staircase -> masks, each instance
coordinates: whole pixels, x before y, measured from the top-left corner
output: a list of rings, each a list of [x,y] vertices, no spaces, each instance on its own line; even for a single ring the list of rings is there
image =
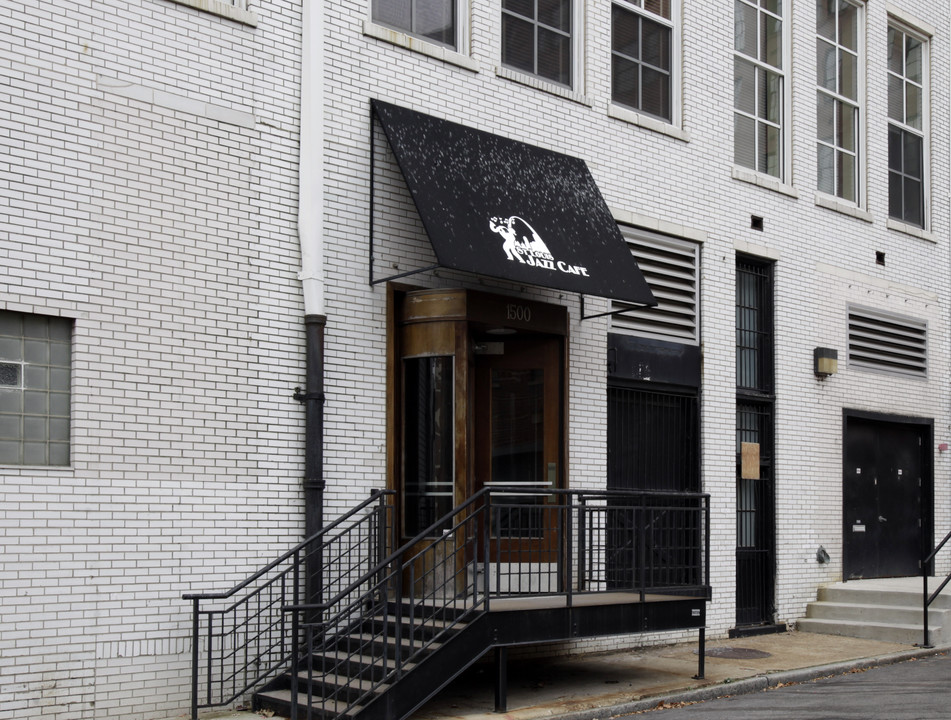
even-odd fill
[[[921,577],[861,580],[837,583],[819,588],[817,602],[808,603],[806,617],[797,621],[797,628],[802,631],[878,640],[906,644],[918,644],[923,642],[923,586]],[[951,644],[951,588],[944,590],[934,601],[929,610],[930,643],[934,645]],[[938,581],[930,577],[929,593],[937,588]]]
[[[382,491],[227,593],[188,594],[193,604],[192,720],[201,708],[226,705],[251,692],[254,706],[299,720],[402,720],[493,648],[631,633],[699,629],[701,646],[709,588],[709,497],[701,494],[549,490],[543,516],[551,523],[541,536],[558,539],[551,543],[501,541],[496,534],[506,517],[538,508],[536,500],[517,488],[485,488],[395,551],[392,493]],[[504,683],[497,686],[497,703],[504,707]]]

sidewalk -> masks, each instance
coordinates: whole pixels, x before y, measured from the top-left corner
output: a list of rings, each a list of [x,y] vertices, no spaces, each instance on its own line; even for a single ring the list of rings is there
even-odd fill
[[[951,648],[924,650],[912,646],[877,641],[791,631],[786,633],[708,642],[704,680],[695,680],[698,666],[697,642],[636,650],[544,660],[510,657],[508,681],[508,713],[494,713],[493,663],[475,665],[412,716],[414,720],[535,720],[554,718],[561,720],[593,720],[653,709],[660,704],[694,701],[757,691],[776,684],[803,681],[932,654]],[[251,712],[228,712],[206,716],[227,720],[260,720],[261,716]]]

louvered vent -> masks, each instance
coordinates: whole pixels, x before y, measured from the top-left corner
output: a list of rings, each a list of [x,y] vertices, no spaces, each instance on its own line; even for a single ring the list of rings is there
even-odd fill
[[[622,226],[621,230],[640,268],[658,303],[657,307],[649,308],[638,307],[615,301],[612,307],[613,311],[626,310],[623,314],[612,316],[612,331],[694,344],[698,342],[698,306],[697,301],[698,245],[691,242],[645,232]]]
[[[926,376],[926,336],[927,324],[922,321],[865,309],[850,307],[849,312],[849,365],[916,376]]]

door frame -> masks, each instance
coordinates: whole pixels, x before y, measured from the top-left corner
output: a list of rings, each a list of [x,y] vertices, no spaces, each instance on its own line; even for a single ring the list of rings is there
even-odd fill
[[[842,434],[840,443],[841,455],[841,475],[840,496],[842,547],[842,579],[848,581],[849,556],[845,533],[847,514],[845,503],[846,453],[845,448],[850,420],[858,420],[908,426],[919,431],[922,437],[921,470],[921,549],[934,547],[934,419],[930,418],[844,408],[842,412]],[[928,568],[928,574],[933,574],[933,566]]]

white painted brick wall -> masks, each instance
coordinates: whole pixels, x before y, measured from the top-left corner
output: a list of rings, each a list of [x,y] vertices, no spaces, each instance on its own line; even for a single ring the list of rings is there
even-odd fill
[[[292,544],[301,535],[302,409],[290,396],[304,382],[296,216],[300,1],[251,3],[261,22],[255,28],[162,0],[69,1],[9,0],[2,5],[0,113],[0,307],[75,319],[71,469],[0,467],[0,719],[34,713],[59,720],[121,717],[142,720],[181,714],[187,708],[190,616],[182,592],[225,588]],[[896,5],[940,30],[931,45],[931,242],[887,229],[885,5],[867,3],[867,207],[872,223],[815,206],[813,5],[797,0],[792,9],[792,180],[798,199],[732,179],[732,5],[683,2],[683,124],[689,143],[608,117],[610,16],[607,0],[586,2],[584,104],[499,76],[498,2],[471,0],[471,55],[478,73],[362,34],[368,10],[360,0],[325,0],[326,128],[327,385],[325,459],[329,518],[385,484],[385,289],[368,285],[370,98],[378,98],[586,159],[611,208],[678,224],[707,234],[702,250],[703,484],[712,497],[714,597],[708,612],[711,634],[723,634],[734,622],[735,478],[734,263],[737,248],[776,258],[777,619],[795,620],[820,584],[841,576],[841,435],[843,407],[934,418],[937,442],[950,433],[949,403],[948,10],[944,3],[913,0]],[[604,484],[605,319],[580,322],[577,298],[441,271],[415,277],[421,285],[477,287],[565,304],[570,312],[569,474],[574,488]],[[908,381],[848,367],[845,307],[850,301],[928,320],[930,377]],[[377,139],[377,275],[431,263],[431,250],[382,138]],[[950,454],[934,456],[937,529],[951,527]],[[841,372],[821,383],[811,375],[813,346],[838,348]],[[574,651],[671,640],[669,636],[577,643],[558,650]],[[833,556],[827,567],[814,562],[818,544]],[[750,230],[749,215],[765,217],[764,232]],[[876,250],[886,251],[886,267],[875,265]]]

